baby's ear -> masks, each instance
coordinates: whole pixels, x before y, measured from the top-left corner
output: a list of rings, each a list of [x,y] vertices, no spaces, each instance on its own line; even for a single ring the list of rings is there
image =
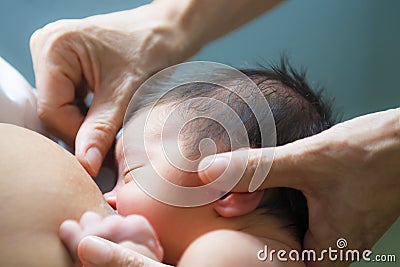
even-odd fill
[[[263,196],[264,191],[257,191],[252,193],[237,193],[231,192],[228,196],[213,203],[214,210],[220,215],[224,217],[232,217],[244,215],[249,213],[255,210],[259,204]]]

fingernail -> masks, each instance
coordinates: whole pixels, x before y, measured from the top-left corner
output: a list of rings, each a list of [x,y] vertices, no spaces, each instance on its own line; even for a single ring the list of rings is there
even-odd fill
[[[86,154],[85,159],[89,166],[92,172],[91,174],[95,176],[98,172],[101,166],[102,162],[102,156],[99,150],[95,147],[90,147],[92,148],[89,148]]]
[[[111,258],[111,246],[107,243],[101,239],[96,237],[87,237],[81,241],[83,246],[84,246],[84,253],[81,253],[80,257],[82,257],[84,261],[85,261],[92,264],[98,265],[105,264],[109,263],[109,262]]]
[[[216,157],[207,157],[200,162],[199,167],[199,171],[204,173],[208,180],[211,182],[215,180],[222,175],[227,168],[230,162],[230,159],[226,157],[222,156]]]

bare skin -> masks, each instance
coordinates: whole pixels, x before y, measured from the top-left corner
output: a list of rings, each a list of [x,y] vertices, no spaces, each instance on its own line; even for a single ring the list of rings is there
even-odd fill
[[[275,1],[178,1],[166,1],[155,2],[139,9],[93,17],[81,20],[61,21],[47,26],[32,35],[31,46],[40,99],[39,106],[40,115],[53,132],[70,144],[75,143],[77,156],[92,176],[96,175],[117,131],[121,125],[123,114],[130,97],[139,84],[155,71],[189,57],[210,41],[230,31],[272,7]],[[269,177],[260,189],[278,186],[283,186],[301,189],[307,198],[311,215],[308,234],[305,241],[306,247],[320,249],[330,245],[340,236],[346,237],[355,248],[371,247],[398,217],[400,208],[398,179],[399,175],[398,161],[399,155],[399,109],[366,116],[335,127],[325,133],[277,149]],[[84,118],[76,107],[70,104],[78,97],[73,93],[87,83],[96,96],[88,115]],[[260,151],[254,149],[245,175],[236,190],[247,192],[249,182],[256,166],[272,160],[260,157]],[[204,182],[216,179],[219,175],[212,175],[219,167],[209,169],[209,176],[203,175]],[[235,152],[238,161],[242,157]],[[382,197],[386,205],[381,205]],[[376,174],[381,174],[378,180]]]
[[[157,263],[150,258],[156,259],[162,256],[162,251],[156,246],[158,242],[157,237],[151,226],[144,217],[137,215],[124,217],[117,215],[104,199],[102,193],[89,175],[74,156],[48,138],[27,129],[12,125],[0,123],[0,133],[1,137],[0,146],[0,187],[3,193],[0,197],[2,219],[0,223],[0,266],[72,266],[76,260],[77,247],[80,240],[86,236],[93,235],[108,239],[127,247],[143,260],[150,264]],[[80,232],[76,240],[72,240],[66,231],[59,239],[59,228],[67,227],[73,232]],[[72,244],[73,248],[66,249],[65,242]],[[79,224],[73,223],[79,220]],[[81,266],[79,263],[73,266]]]
[[[62,221],[69,218],[79,218],[86,210],[92,210],[103,216],[108,215],[112,211],[104,200],[96,185],[73,156],[53,142],[42,136],[26,129],[6,124],[0,124],[0,132],[2,137],[0,143],[0,171],[1,205],[2,220],[0,222],[0,257],[2,266],[71,266],[72,260],[58,236],[58,228]]]
[[[228,0],[219,1],[207,0],[190,0],[180,1],[164,0],[153,2],[135,9],[90,17],[79,20],[62,20],[49,24],[35,32],[31,38],[31,49],[38,92],[38,110],[41,118],[51,132],[72,147],[75,145],[75,153],[80,162],[92,176],[96,176],[117,132],[121,127],[124,113],[132,95],[144,80],[161,69],[183,61],[192,56],[207,43],[231,31],[275,6],[280,0],[267,1],[249,0],[232,1]],[[93,102],[86,116],[82,115],[77,104],[88,87],[94,94]]]
[[[153,170],[158,169],[168,181],[184,186],[192,186],[201,183],[196,173],[185,172],[173,166],[162,156],[161,133],[169,127],[163,121],[171,106],[165,105],[156,108],[156,112],[148,114],[148,110],[139,112],[125,127],[123,137],[118,140],[116,147],[116,157],[119,165],[118,186],[106,196],[116,195],[116,205],[119,215],[127,216],[142,215],[151,223],[157,233],[164,252],[164,258],[158,257],[162,262],[183,267],[205,266],[209,263],[213,266],[241,266],[304,266],[304,262],[296,262],[258,261],[256,253],[266,245],[271,249],[280,250],[301,250],[301,244],[290,232],[285,223],[272,214],[266,214],[266,210],[256,209],[260,202],[264,192],[259,192],[251,194],[239,194],[233,193],[226,197],[206,205],[188,208],[172,206],[156,200],[140,189],[139,185],[133,181],[141,177],[152,179],[157,174]],[[130,254],[124,250],[120,258],[114,258],[114,254],[103,250],[89,252],[95,262],[89,262],[84,259],[88,246],[78,245],[87,227],[82,227],[78,230],[78,222],[74,221],[76,231],[67,226],[61,229],[62,236],[68,236],[73,242],[64,239],[66,244],[72,251],[78,246],[78,254],[85,266],[95,266],[99,264],[99,259],[109,260],[109,266],[120,264],[127,266],[129,262],[142,262],[143,257],[134,252]],[[176,136],[163,133],[165,140],[170,143],[176,143]],[[132,165],[125,163],[130,162],[139,166],[131,170]],[[207,255],[207,263],[200,259]],[[174,126],[178,123],[176,119],[170,124]],[[146,132],[144,128],[147,124],[150,130]],[[106,242],[109,248],[115,247]],[[145,139],[148,143],[147,148],[144,144]],[[171,155],[173,159],[178,155]],[[106,254],[110,255],[105,259]]]
[[[144,262],[150,266],[166,266],[151,259],[151,251],[140,245],[127,233],[116,232],[121,225],[126,224],[125,229],[129,229],[136,237],[147,230],[135,229],[136,221],[142,223],[144,218],[125,217],[114,220],[115,216],[113,211],[104,200],[103,196],[91,178],[84,170],[75,157],[52,141],[39,134],[23,128],[7,124],[0,124],[0,132],[3,137],[0,142],[0,167],[1,179],[0,186],[3,190],[1,203],[3,219],[0,223],[0,234],[2,238],[0,244],[0,264],[6,266],[71,266],[75,263],[58,236],[60,224],[65,220],[70,219],[66,222],[80,221],[76,225],[80,233],[85,232],[75,243],[77,244],[85,235],[98,235],[118,243],[128,239],[134,242],[125,242],[124,246],[129,248],[129,262],[135,254],[134,261],[137,267]],[[236,262],[241,259],[247,264],[251,262],[265,266],[282,266],[280,265],[266,265],[258,261],[253,251],[261,249],[266,242],[275,249],[291,249],[281,242],[270,239],[258,238],[250,234],[229,230],[217,230],[209,233],[195,240],[184,254],[178,266],[194,266],[195,260],[206,252],[215,260],[223,258],[216,256],[232,254],[229,261]],[[262,232],[266,229],[281,229],[272,218],[269,223],[251,227],[255,233]],[[218,250],[210,251],[210,245],[216,240],[221,243],[232,244],[228,246],[217,246]],[[289,242],[290,238],[282,234],[274,237],[280,237],[299,249],[294,241]],[[226,261],[216,262],[216,266],[226,266]],[[248,243],[247,250],[242,248],[243,241]],[[86,249],[83,243],[80,247],[81,252]],[[143,243],[149,242],[145,237]],[[118,257],[122,260],[122,256],[118,253]],[[116,233],[107,234],[112,230]],[[243,252],[248,258],[243,258]],[[145,257],[147,250],[149,257]],[[302,266],[300,262],[295,266]],[[107,229],[101,226],[108,225]]]
[[[398,166],[400,155],[400,108],[365,115],[336,125],[330,129],[312,137],[303,139],[287,145],[276,148],[274,160],[271,171],[259,189],[273,187],[285,186],[301,190],[307,198],[309,213],[309,229],[305,237],[304,244],[305,248],[311,248],[321,250],[333,245],[338,238],[346,238],[349,243],[349,249],[362,249],[371,248],[398,218],[400,213],[400,186],[399,182],[400,170]],[[249,155],[249,163],[241,181],[233,191],[247,191],[256,169],[273,159],[262,157],[261,149],[254,149],[248,154],[240,151],[232,152],[233,167],[236,161],[246,160]],[[216,161],[211,167],[200,175],[204,182],[208,182],[218,177],[220,170],[226,168],[221,161]],[[306,266],[348,266],[350,262],[311,262]],[[221,154],[225,158],[228,154]]]

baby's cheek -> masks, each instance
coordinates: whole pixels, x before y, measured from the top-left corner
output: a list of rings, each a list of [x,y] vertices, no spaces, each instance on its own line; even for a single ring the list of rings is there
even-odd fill
[[[145,217],[153,224],[159,224],[159,221],[168,221],[173,208],[165,204],[159,202],[151,197],[145,193],[137,186],[135,182],[131,182],[121,187],[117,195],[117,208],[118,214],[123,216],[134,215],[141,215]]]
[[[162,232],[166,226],[170,227],[172,223],[173,224],[178,223],[181,219],[180,212],[176,212],[180,210],[180,209],[162,203],[152,198],[142,191],[134,182],[130,182],[122,187],[119,191],[117,197],[117,210],[119,215],[126,216],[135,214],[144,216],[149,221],[156,231],[158,233]]]
[[[137,186],[134,182],[131,182],[122,186],[119,190],[117,194],[117,201],[116,206],[119,215],[127,216],[133,214],[141,214],[141,211],[148,206],[146,198],[148,198]]]

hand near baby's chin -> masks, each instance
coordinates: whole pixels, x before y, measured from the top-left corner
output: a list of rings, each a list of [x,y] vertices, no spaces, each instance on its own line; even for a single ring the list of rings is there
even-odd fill
[[[130,215],[126,217],[118,215],[111,215],[104,218],[97,214],[89,211],[83,214],[79,221],[71,220],[67,220],[62,223],[59,230],[59,236],[69,251],[74,261],[79,262],[78,251],[78,247],[81,240],[87,236],[97,236],[122,245],[126,244],[131,249],[150,258],[161,261],[163,256],[163,250],[159,242],[158,237],[150,224],[143,216],[137,215]]]

